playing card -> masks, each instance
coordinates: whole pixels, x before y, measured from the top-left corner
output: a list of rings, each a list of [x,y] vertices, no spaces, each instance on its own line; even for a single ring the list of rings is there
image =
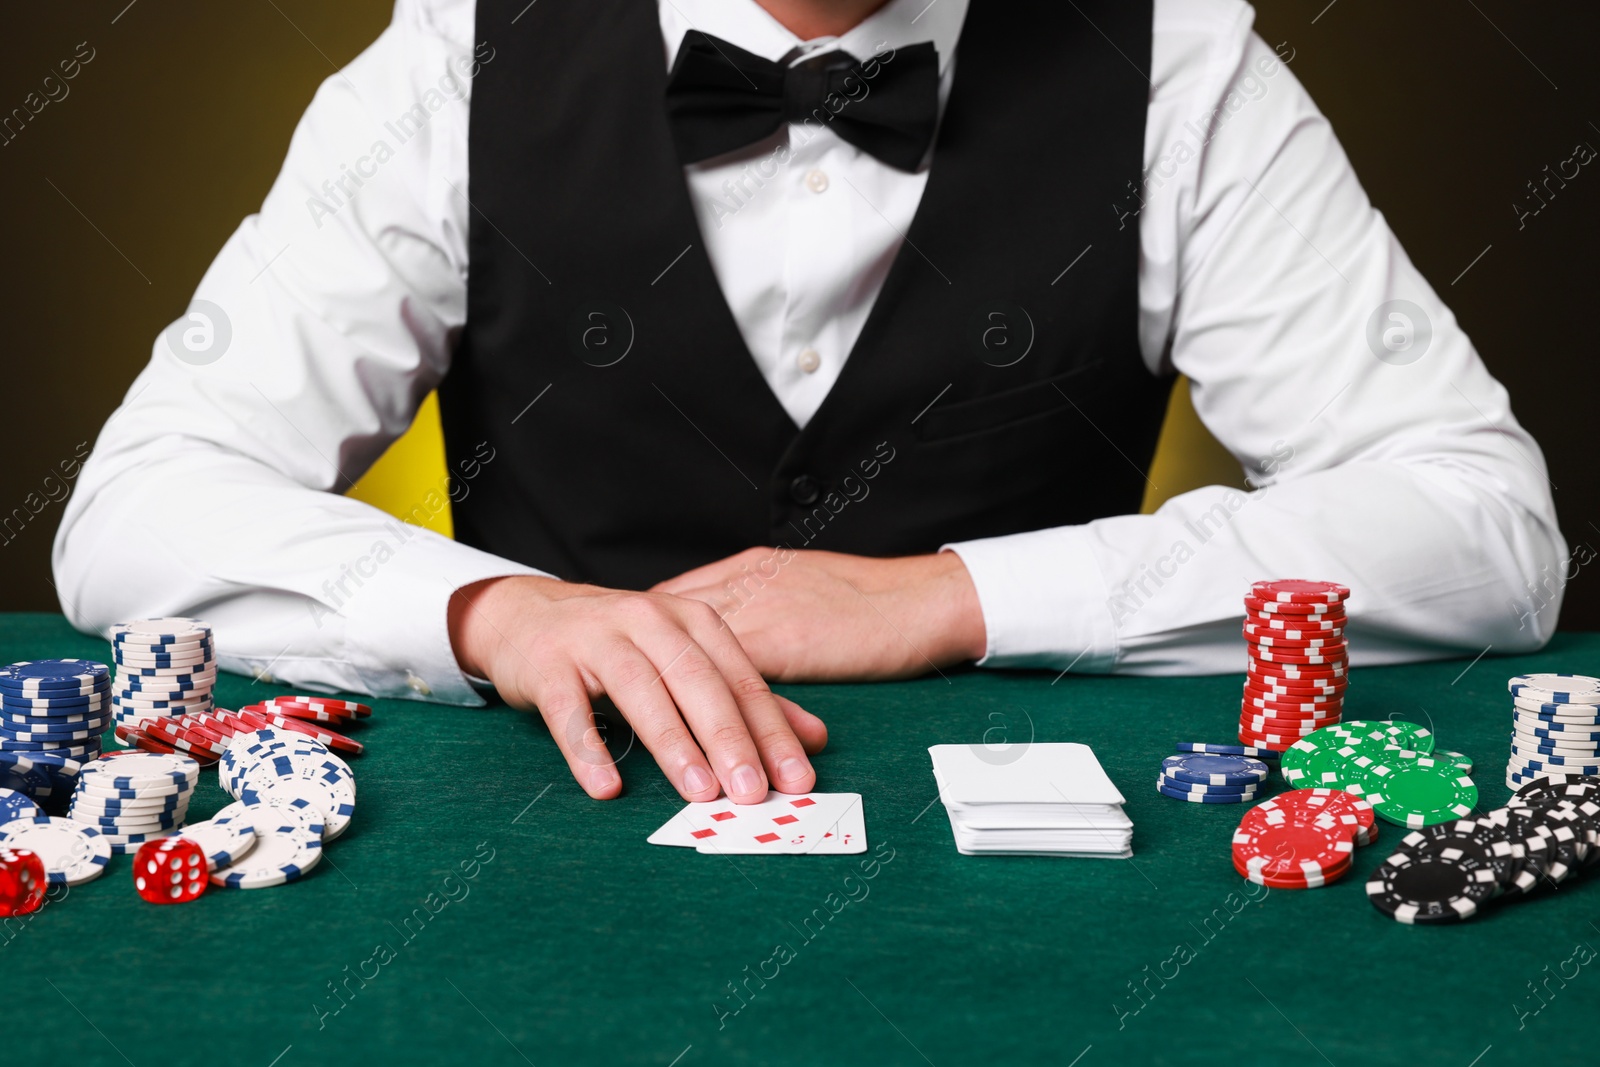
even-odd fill
[[[850,854],[864,852],[867,847],[863,804],[858,794],[843,794],[854,799],[837,821],[824,835],[822,842],[813,850],[811,854]]]
[[[735,805],[725,797],[714,801],[689,804],[648,838],[649,843],[693,847],[703,852],[737,852],[742,854],[810,852],[824,841],[853,805],[859,809],[861,799],[855,794],[783,794],[773,791],[764,801],[753,805]],[[849,833],[858,839],[865,833],[848,820],[837,834]]]

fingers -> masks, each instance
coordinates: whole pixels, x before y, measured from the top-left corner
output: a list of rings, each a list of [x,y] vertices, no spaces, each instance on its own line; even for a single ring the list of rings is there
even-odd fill
[[[565,758],[575,780],[594,800],[612,799],[621,793],[622,782],[595,722],[587,691],[574,673],[558,681],[544,681],[534,695],[537,707]]]
[[[822,720],[782,695],[773,694],[791,729],[799,740],[808,756],[820,753],[826,746],[828,738],[827,727]]]
[[[780,704],[731,632],[721,625],[713,613],[689,608],[691,635],[698,639],[736,702],[736,708],[758,751],[768,779],[777,790],[788,793],[806,792],[815,785],[815,774],[803,745],[797,736]]]
[[[764,799],[769,788],[761,757],[727,681],[703,648],[680,629],[642,635],[638,645],[660,672],[669,694],[700,745],[724,791],[735,803],[756,803]]]
[[[704,755],[687,727],[653,663],[630,642],[620,641],[605,654],[599,678],[609,696],[631,725],[639,739],[652,754],[663,772],[685,800],[695,802],[714,800],[722,790]]]

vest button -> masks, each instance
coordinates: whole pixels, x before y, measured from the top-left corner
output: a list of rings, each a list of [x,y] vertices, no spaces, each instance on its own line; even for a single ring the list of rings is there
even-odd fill
[[[829,179],[825,172],[819,169],[811,169],[804,175],[804,183],[811,192],[819,194],[827,190],[829,186]]]
[[[789,492],[792,500],[799,505],[808,506],[816,502],[820,495],[820,486],[816,479],[809,475],[799,475],[792,480],[789,487]]]

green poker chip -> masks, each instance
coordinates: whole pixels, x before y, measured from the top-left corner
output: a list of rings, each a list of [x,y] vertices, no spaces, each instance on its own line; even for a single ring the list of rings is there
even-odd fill
[[[1330,728],[1353,738],[1360,738],[1364,741],[1374,741],[1427,755],[1433,753],[1435,740],[1430,730],[1419,725],[1401,720],[1382,721],[1378,720],[1351,720]]]
[[[1368,786],[1361,794],[1379,816],[1390,822],[1413,829],[1470,816],[1478,801],[1478,790],[1472,779],[1448,762],[1426,757],[1396,760],[1391,764],[1375,762],[1363,768]]]

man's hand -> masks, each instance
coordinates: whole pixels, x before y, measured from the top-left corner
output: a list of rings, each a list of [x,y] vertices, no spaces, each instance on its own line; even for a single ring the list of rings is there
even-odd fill
[[[712,801],[723,791],[736,803],[759,803],[771,787],[790,794],[810,790],[816,778],[807,756],[824,748],[827,730],[819,719],[771,692],[733,634],[706,604],[666,594],[623,592],[538,577],[516,576],[488,580],[458,589],[449,604],[449,632],[458,663],[466,673],[491,680],[508,704],[539,709],[578,783],[596,800],[618,795],[622,781],[594,723],[590,700],[608,694],[681,795],[688,801]]]
[[[983,657],[986,647],[986,632],[976,590],[959,556],[953,553],[886,559],[783,548],[754,548],[663,582],[652,590],[696,599],[711,605],[730,627],[765,678],[782,681],[848,681],[908,677],[954,663]]]

